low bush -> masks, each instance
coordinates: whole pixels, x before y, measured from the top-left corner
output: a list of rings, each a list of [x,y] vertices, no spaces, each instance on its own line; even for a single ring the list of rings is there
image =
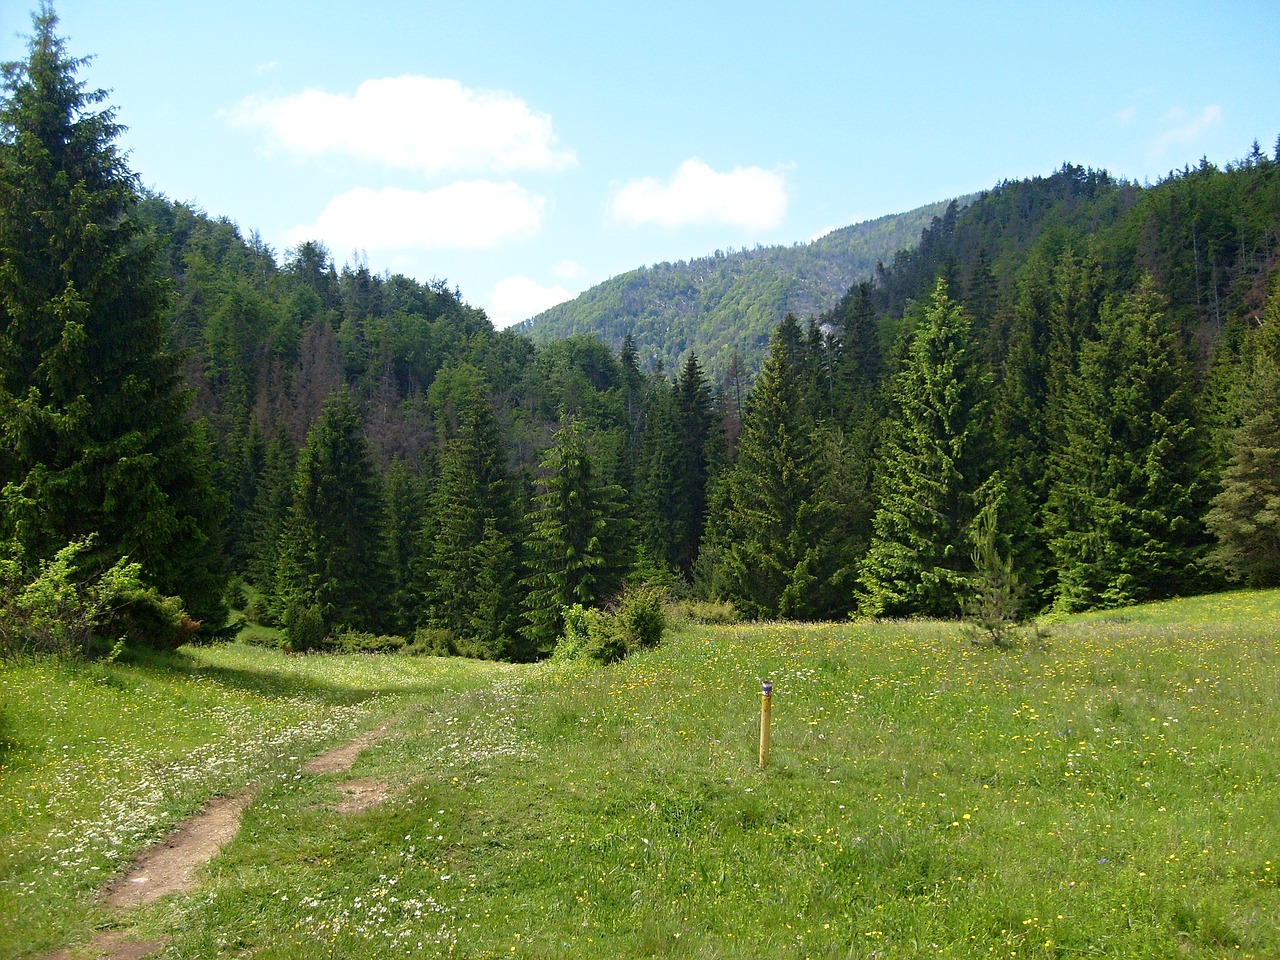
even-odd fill
[[[337,635],[335,643],[337,649],[344,653],[394,653],[401,652],[408,646],[405,637],[393,635],[376,635],[369,632],[350,630],[344,630]]]
[[[742,618],[731,601],[715,601],[688,599],[673,600],[667,607],[667,615],[673,621],[683,623],[705,625],[734,625],[742,622]]]
[[[643,586],[628,588],[614,611],[590,608],[575,604],[564,609],[564,633],[552,654],[553,661],[587,660],[602,664],[617,662],[636,650],[651,649],[659,644],[666,624],[666,616],[664,608],[665,594],[658,588]]]
[[[404,652],[414,655],[429,656],[449,656],[456,655],[458,651],[453,633],[445,628],[429,626],[416,628],[411,641],[404,647]]]
[[[286,613],[284,649],[298,653],[319,651],[325,648],[328,637],[322,613],[317,605],[298,605],[290,605]]]
[[[102,572],[94,574],[89,556],[94,536],[71,542],[31,572],[14,555],[0,557],[0,656],[45,655],[72,657],[117,652],[125,642],[158,649],[177,647],[193,634],[200,624],[187,618],[178,597],[166,597],[142,581],[140,565],[123,558]]]

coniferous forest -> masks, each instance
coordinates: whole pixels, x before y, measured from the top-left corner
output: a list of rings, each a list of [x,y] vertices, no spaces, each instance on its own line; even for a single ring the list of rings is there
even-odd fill
[[[523,332],[498,330],[455,289],[342,263],[317,242],[277,253],[229,221],[143,190],[115,143],[120,131],[104,95],[86,88],[48,10],[38,16],[27,62],[6,66],[0,113],[0,526],[6,637],[54,610],[116,590],[111,633],[158,645],[228,636],[239,612],[280,627],[295,650],[321,647],[339,637],[496,659],[533,660],[550,654],[566,631],[566,612],[615,607],[630,590],[729,603],[745,618],[961,617],[994,600],[1014,616],[1107,607],[1242,584],[1280,585],[1280,152],[1253,148],[1223,169],[1201,160],[1146,186],[1073,164],[1032,180],[999,183],[964,207],[954,204],[824,315],[780,318],[763,355],[733,363],[714,382],[692,352],[674,369],[645,367],[631,336],[611,344],[588,334],[537,344]]]

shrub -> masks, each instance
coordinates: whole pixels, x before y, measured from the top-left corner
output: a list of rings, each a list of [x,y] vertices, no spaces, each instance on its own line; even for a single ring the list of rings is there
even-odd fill
[[[589,660],[602,664],[612,663],[622,659],[636,650],[652,648],[658,644],[665,628],[664,592],[652,587],[631,587],[624,593],[616,612],[585,608],[578,603],[564,609],[564,633],[552,654],[552,660],[559,661]]]
[[[644,586],[629,589],[624,593],[616,617],[618,630],[627,653],[640,649],[651,649],[660,643],[666,624],[666,617],[664,608],[665,594],[655,587]]]
[[[122,559],[100,574],[87,573],[85,558],[95,539],[92,535],[64,546],[53,558],[41,561],[33,576],[14,555],[0,557],[0,656],[52,654],[67,657],[118,651],[123,639],[151,647],[174,647],[184,642],[199,625],[187,619],[178,598],[164,596],[141,581],[141,565]]]
[[[345,653],[395,653],[405,649],[407,642],[405,637],[393,635],[376,635],[370,632],[346,630],[339,633],[336,639],[336,648]]]
[[[285,639],[284,648],[294,652],[311,652],[323,649],[328,641],[327,632],[321,610],[317,605],[299,605],[290,605],[286,612]]]
[[[742,618],[731,601],[714,601],[688,599],[672,601],[667,607],[668,619],[678,622],[703,625],[732,625],[742,622]]]
[[[175,649],[188,641],[201,625],[198,621],[192,621],[186,615],[179,598],[163,596],[153,588],[131,590],[121,595],[106,622],[106,634],[111,637],[124,636],[142,646],[153,649]]]
[[[416,628],[412,640],[405,648],[405,652],[415,655],[436,656],[448,656],[455,655],[457,651],[454,635],[451,631],[445,628],[430,626]]]

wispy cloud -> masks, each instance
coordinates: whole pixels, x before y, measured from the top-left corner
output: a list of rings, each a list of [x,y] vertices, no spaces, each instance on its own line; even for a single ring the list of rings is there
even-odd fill
[[[1153,152],[1157,157],[1163,155],[1168,148],[1175,145],[1190,145],[1200,139],[1206,131],[1222,120],[1222,108],[1217,105],[1208,105],[1196,116],[1186,122],[1182,122],[1186,117],[1185,111],[1179,110],[1171,112],[1170,119],[1180,124],[1162,133],[1153,144]]]
[[[522,321],[571,298],[573,294],[560,285],[544,286],[526,276],[505,278],[497,283],[490,295],[487,313],[496,327],[503,328]]]
[[[411,75],[366,81],[351,95],[310,89],[280,98],[255,94],[226,113],[236,125],[265,131],[276,145],[301,156],[345,155],[394,169],[412,169],[429,176],[444,173],[491,171],[504,174],[520,170],[550,171],[567,169],[577,163],[573,151],[559,146],[550,115],[532,110],[522,99],[503,91],[471,89],[454,80]]]
[[[699,224],[726,224],[750,230],[763,230],[777,227],[782,223],[788,204],[786,181],[782,174],[757,167],[737,167],[728,172],[718,172],[699,159],[692,158],[683,162],[669,181],[662,182],[655,178],[645,178],[629,182],[616,191],[610,204],[610,214],[616,220],[633,225],[650,224],[671,227]]]
[[[362,187],[348,191],[330,201],[313,224],[300,226],[289,232],[288,242],[294,244],[309,239],[323,240],[332,250],[359,249],[385,251],[409,249],[485,249],[532,237],[539,231],[546,200],[513,182],[461,181],[433,191],[395,189],[373,190]]]

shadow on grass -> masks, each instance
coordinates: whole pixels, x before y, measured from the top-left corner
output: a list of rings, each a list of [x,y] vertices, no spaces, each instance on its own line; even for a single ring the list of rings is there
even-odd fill
[[[420,695],[436,692],[458,678],[435,676],[425,677],[419,682],[392,681],[385,685],[344,683],[336,677],[332,680],[282,669],[266,663],[231,666],[202,662],[199,657],[183,650],[171,651],[131,651],[121,658],[122,662],[137,669],[211,680],[228,689],[256,694],[265,698],[284,698],[302,696],[318,699],[335,706],[355,705],[372,698],[389,694],[406,695]],[[308,657],[323,657],[323,654],[309,654]]]

